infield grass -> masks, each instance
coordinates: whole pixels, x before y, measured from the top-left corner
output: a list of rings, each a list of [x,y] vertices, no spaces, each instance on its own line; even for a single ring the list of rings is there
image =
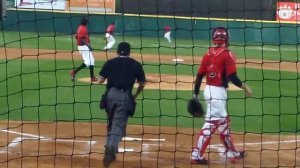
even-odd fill
[[[106,87],[102,85],[91,85],[79,82],[70,82],[68,71],[73,68],[73,62],[64,60],[31,60],[17,58],[10,60],[0,60],[0,119],[42,121],[87,121],[106,122],[106,117],[104,111],[98,109],[98,100]],[[300,105],[299,95],[300,91],[300,81],[299,74],[290,72],[239,68],[239,76],[253,88],[254,96],[247,99],[242,91],[229,91],[228,110],[232,120],[232,127],[234,131],[238,131],[258,133],[265,132],[273,133],[282,132],[296,133],[300,128],[300,117],[299,113]],[[204,119],[192,119],[186,111],[186,101],[192,97],[192,87],[189,91],[146,90],[139,96],[136,114],[129,122],[133,124],[158,125],[182,127],[201,127]],[[172,44],[167,43],[164,38],[134,37],[126,37],[116,36],[117,42],[128,41],[132,46],[134,53],[191,56],[201,56],[206,50],[210,42],[198,40],[186,40],[178,39]],[[1,32],[0,37],[0,46],[10,48],[35,48],[73,51],[77,49],[73,36],[60,34],[15,32]],[[298,49],[296,45],[287,46],[282,45],[278,46],[255,44],[238,44],[232,43],[230,47],[240,58],[247,58],[265,60],[290,61],[294,62],[299,61]],[[147,73],[177,74],[194,75],[198,67],[184,64],[158,64],[145,62],[144,68]],[[92,35],[91,39],[94,50],[101,50],[104,46],[103,35]],[[88,70],[82,70],[76,77],[88,77]],[[96,61],[96,71],[97,73],[104,62]],[[75,60],[75,67],[82,62]]]
[[[73,66],[72,61],[60,60],[42,60],[16,59],[7,61],[2,60],[0,70],[4,75],[0,75],[0,119],[42,121],[87,121],[106,122],[106,117],[104,112],[98,108],[98,103],[101,95],[105,89],[105,85],[91,85],[87,83],[75,82],[71,82],[68,73]],[[253,132],[257,133],[266,132],[272,133],[283,132],[296,133],[300,128],[300,116],[299,114],[300,104],[297,93],[300,93],[300,79],[297,73],[252,69],[247,69],[239,68],[239,74],[242,80],[246,80],[253,90],[254,94],[252,98],[245,98],[244,92],[238,91],[229,91],[228,110],[231,116],[233,131]],[[136,115],[128,122],[132,124],[158,125],[182,127],[192,127],[201,128],[204,119],[194,119],[190,117],[186,111],[186,100],[191,98],[192,91],[145,90],[139,97]],[[174,74],[175,70],[178,74],[191,75],[196,72],[197,66],[168,64],[159,66],[148,63],[144,65],[146,73],[153,73]],[[81,71],[77,77],[88,77],[88,69]],[[98,72],[103,62],[96,61],[97,66],[95,72]],[[79,65],[82,61],[75,61],[74,65]]]

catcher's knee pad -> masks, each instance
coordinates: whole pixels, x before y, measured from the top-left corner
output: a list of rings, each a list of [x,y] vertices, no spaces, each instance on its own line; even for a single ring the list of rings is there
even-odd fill
[[[211,136],[212,135],[212,131],[209,129],[202,129],[199,134],[201,136],[202,135],[207,136]]]
[[[202,129],[199,134],[199,137],[196,145],[196,149],[195,150],[199,152],[200,152],[200,154],[202,157],[204,153],[208,145],[209,145],[212,133],[212,131],[211,130],[206,128],[207,129]]]

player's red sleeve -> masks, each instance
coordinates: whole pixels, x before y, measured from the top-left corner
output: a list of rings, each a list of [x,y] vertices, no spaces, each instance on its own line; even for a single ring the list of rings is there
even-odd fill
[[[237,72],[236,64],[235,60],[236,62],[236,56],[235,58],[234,54],[229,51],[228,50],[228,54],[226,54],[225,60],[226,58],[225,63],[226,75],[227,77],[231,75],[232,74]]]
[[[198,70],[198,75],[204,76],[206,73],[207,68],[206,64],[207,66],[208,56],[210,55],[206,54],[205,54],[202,59],[201,63]]]

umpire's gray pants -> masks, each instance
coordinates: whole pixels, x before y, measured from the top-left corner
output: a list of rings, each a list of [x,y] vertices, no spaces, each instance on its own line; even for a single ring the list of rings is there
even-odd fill
[[[108,118],[108,125],[107,140],[106,145],[108,146],[112,146],[115,151],[115,153],[117,153],[119,144],[122,139],[122,137],[126,135],[126,127],[129,116],[125,110],[127,100],[129,99],[129,94],[132,94],[131,93],[121,90],[114,88],[110,88],[107,94],[107,108],[108,114],[107,112]]]

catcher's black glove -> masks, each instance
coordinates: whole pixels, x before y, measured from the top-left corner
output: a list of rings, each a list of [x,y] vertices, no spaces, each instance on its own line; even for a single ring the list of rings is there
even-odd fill
[[[202,106],[198,99],[194,98],[189,100],[188,99],[187,108],[188,112],[194,117],[202,117],[204,115],[204,111]]]

